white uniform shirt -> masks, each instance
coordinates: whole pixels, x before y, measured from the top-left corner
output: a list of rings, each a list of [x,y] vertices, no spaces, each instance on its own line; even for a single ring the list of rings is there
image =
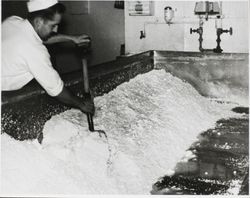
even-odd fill
[[[41,86],[45,89],[48,94],[52,96],[56,96],[62,91],[63,87],[63,82],[55,69],[52,66],[50,59],[50,56],[47,50],[42,41],[31,25],[27,19],[23,19],[16,16],[12,16],[5,20],[2,25],[2,52],[1,85],[3,91],[16,90],[21,88],[34,78],[38,81]]]

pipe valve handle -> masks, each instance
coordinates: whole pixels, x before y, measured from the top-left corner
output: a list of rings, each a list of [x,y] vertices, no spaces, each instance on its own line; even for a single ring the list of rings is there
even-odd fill
[[[190,33],[191,35],[193,31],[191,27],[190,29]]]
[[[234,34],[233,33],[233,30],[231,26],[229,30],[230,35]]]

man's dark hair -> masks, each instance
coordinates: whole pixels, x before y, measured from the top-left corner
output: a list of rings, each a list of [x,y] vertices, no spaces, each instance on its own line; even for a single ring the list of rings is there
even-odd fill
[[[46,9],[36,11],[28,13],[28,16],[27,17],[29,21],[31,21],[35,19],[36,17],[40,17],[44,19],[45,20],[53,20],[55,14],[57,13],[62,14],[64,13],[66,9],[64,5],[60,3],[58,3]]]

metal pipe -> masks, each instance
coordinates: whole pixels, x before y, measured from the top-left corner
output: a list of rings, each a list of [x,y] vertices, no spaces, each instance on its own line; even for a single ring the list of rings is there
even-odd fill
[[[220,16],[222,16],[222,1],[220,1]]]
[[[140,31],[140,39],[145,38],[146,36],[146,25],[151,25],[149,24],[158,25],[167,25],[165,24],[169,25],[174,24],[172,25],[177,24],[196,24],[200,22],[196,21],[186,21],[188,22],[182,21],[178,21],[174,22],[168,22],[170,23],[162,22],[146,22],[144,23],[144,27],[143,31]]]
[[[206,10],[205,12],[206,18],[205,16],[206,22],[208,20],[209,6],[209,2],[207,0],[205,3],[206,8],[204,9]]]
[[[199,22],[197,21],[185,21],[187,22],[183,21],[174,21],[176,22],[171,22],[168,24],[196,24]],[[154,25],[161,24],[165,24],[165,25],[169,23],[163,22],[146,22],[145,21],[144,26],[151,24],[156,24]]]

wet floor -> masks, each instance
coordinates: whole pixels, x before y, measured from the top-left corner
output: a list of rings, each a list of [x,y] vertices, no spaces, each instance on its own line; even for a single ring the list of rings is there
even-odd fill
[[[237,194],[249,194],[248,183],[249,161],[249,121],[248,117],[249,109],[244,107],[237,107],[231,110],[242,115],[240,118],[236,118],[224,119],[217,121],[215,128],[206,131],[199,136],[199,141],[195,142],[190,148],[193,157],[186,162],[179,162],[176,166],[174,175],[164,177],[153,185],[152,194],[186,195],[191,194],[202,195],[223,194],[227,194],[233,186],[232,184],[237,183],[239,191]]]

